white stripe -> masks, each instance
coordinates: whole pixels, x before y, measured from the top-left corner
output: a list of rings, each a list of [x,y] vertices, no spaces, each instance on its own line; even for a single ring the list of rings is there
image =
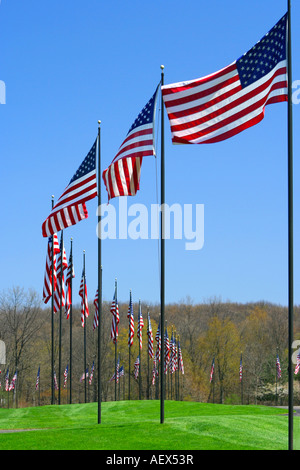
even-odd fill
[[[114,165],[113,163],[110,167],[111,179],[112,185],[114,196],[114,197],[119,196],[119,192],[118,187],[116,183],[116,179],[114,169]]]
[[[246,108],[249,107],[268,95],[269,91],[275,83],[284,80],[285,74],[274,78],[274,79],[266,89],[262,92],[249,99],[249,100],[218,116],[200,125],[181,131],[177,131],[173,134],[177,137],[180,137],[203,131],[204,130],[219,122],[232,116]],[[209,114],[220,110],[229,103],[233,103],[237,99],[246,95],[257,87],[253,83],[252,85],[242,90],[223,102],[211,107],[206,111],[178,119],[170,120],[171,126],[184,123],[185,122],[192,122],[196,119],[202,119]],[[249,115],[237,120],[237,125],[233,122],[224,128],[212,133],[211,135],[216,135],[221,134],[247,121],[261,112],[265,105],[265,101],[258,111],[252,111]],[[199,139],[206,140],[210,138],[209,135]],[[200,140],[198,139],[192,141],[194,144]],[[259,80],[260,84],[264,82],[264,80]],[[266,79],[266,81],[269,77],[269,73]]]
[[[118,160],[117,165],[118,163],[118,167],[120,179],[120,183],[121,183],[124,194],[124,195],[128,195],[128,191],[126,181],[123,164],[122,158],[122,160]]]

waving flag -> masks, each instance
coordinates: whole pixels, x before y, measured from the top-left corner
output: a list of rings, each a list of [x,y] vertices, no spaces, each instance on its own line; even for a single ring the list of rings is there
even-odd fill
[[[63,387],[65,388],[67,384],[68,372],[68,365],[67,365],[64,372],[64,382]]]
[[[293,372],[297,375],[299,373],[300,367],[300,350],[299,350],[297,355],[296,362],[295,372]]]
[[[98,288],[95,295],[94,303],[95,311],[93,325],[93,326],[94,331],[96,327],[98,327],[99,320],[98,305]]]
[[[142,349],[142,328],[144,327],[144,323],[142,315],[141,306],[141,302],[139,302],[139,308],[138,323],[137,336],[139,339],[139,348]]]
[[[155,357],[158,364],[160,361],[161,342],[160,324],[159,322],[158,326],[157,331],[155,338],[156,342],[157,340],[157,346],[156,355]]]
[[[140,358],[139,356],[138,356],[134,364],[134,375],[135,379],[137,379],[139,375]]]
[[[128,311],[127,317],[129,318],[129,324],[128,341],[128,345],[130,348],[133,344],[134,332],[134,317],[133,312],[132,293],[130,289],[130,298],[129,302]]]
[[[46,265],[44,278],[43,295],[43,300],[45,304],[48,302],[52,295],[52,274],[54,278],[54,292],[56,288],[56,256],[59,252],[59,245],[57,235],[56,233],[48,238],[48,242],[46,260]],[[52,240],[54,244],[53,249],[53,274],[52,271]]]
[[[66,301],[65,308],[66,318],[69,319],[71,305],[72,301],[71,282],[71,278],[75,278],[74,264],[73,263],[72,253],[70,253],[68,267],[66,278],[66,286],[67,290],[66,295]]]
[[[276,361],[277,377],[277,378],[281,378],[281,367],[278,353],[277,355]]]
[[[239,376],[240,382],[242,382],[242,373],[243,369],[242,362],[242,354],[240,360]]]
[[[64,271],[68,266],[65,249],[64,246],[63,239],[61,236],[60,244],[60,248],[57,259],[57,271],[56,273],[57,277],[56,288],[54,294],[54,313],[58,312],[61,307],[65,306],[65,300],[64,277]]]
[[[14,375],[10,385],[9,387],[9,391],[10,391],[14,390],[16,381],[17,379],[17,370]]]
[[[148,353],[150,358],[153,358],[153,338],[151,322],[150,318],[150,314],[148,312],[148,325],[147,329],[148,341]]]
[[[164,373],[167,374],[169,362],[170,360],[170,345],[167,329],[165,330],[164,345],[164,352],[165,356],[164,363]]]
[[[35,388],[37,391],[39,387],[40,375],[40,366],[39,366],[36,380],[36,384]]]
[[[148,156],[155,155],[154,140],[154,122],[156,103],[159,87],[156,90],[152,97],[141,111],[129,130],[125,139],[119,149],[110,166],[104,171],[102,175],[108,194],[108,199],[120,196],[134,196],[139,188],[141,166],[143,157]]]
[[[42,225],[42,233],[44,237],[48,237],[54,233],[76,224],[80,221],[87,218],[88,214],[85,203],[89,200],[97,196],[96,162],[96,154],[97,138],[89,152],[70,181],[65,190],[54,206],[48,217]]]
[[[94,360],[93,362],[90,374],[89,381],[89,385],[91,385],[94,373],[94,368],[95,368],[94,364]]]
[[[81,322],[83,328],[85,325],[85,320],[89,315],[89,309],[88,304],[87,291],[86,280],[84,272],[83,271],[82,275],[79,293],[79,295],[82,299],[81,304]]]
[[[214,357],[213,359],[211,367],[210,376],[210,382],[212,382],[214,373],[215,363]]]
[[[277,23],[254,47],[237,60],[228,66],[212,74],[199,79],[162,86],[162,92],[170,123],[173,143],[187,143],[192,144],[213,143],[227,139],[256,124],[263,119],[266,105],[289,100],[287,94],[287,58],[286,47],[287,25],[287,13]]]
[[[182,352],[179,341],[178,342],[178,355],[179,369],[182,373],[183,374],[184,374],[184,370],[183,359]]]
[[[117,297],[117,288],[115,284],[115,289],[114,296],[111,307],[110,311],[113,315],[111,329],[111,338],[114,344],[117,342],[118,336],[119,313]]]

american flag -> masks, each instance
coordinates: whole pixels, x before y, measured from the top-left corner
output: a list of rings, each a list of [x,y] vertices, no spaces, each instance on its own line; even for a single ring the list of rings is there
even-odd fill
[[[60,245],[60,249],[57,258],[57,270],[56,274],[57,278],[56,287],[54,294],[54,313],[59,312],[60,308],[65,306],[65,300],[64,277],[64,271],[68,266],[66,254],[65,250],[62,236],[61,235]]]
[[[211,364],[210,378],[210,382],[212,382],[214,374],[215,363],[215,359],[213,357],[212,366]]]
[[[16,381],[17,379],[17,370],[14,375],[10,385],[9,386],[9,391],[10,391],[14,390]]]
[[[278,353],[277,355],[276,361],[277,377],[277,378],[281,378],[281,367]]]
[[[86,373],[83,373],[80,379],[80,382],[82,382],[89,377],[88,367],[85,372]]]
[[[89,385],[91,385],[94,373],[94,366],[95,368],[94,364],[94,360],[93,362],[89,378]]]
[[[57,235],[56,233],[48,238],[48,242],[46,260],[46,265],[44,278],[43,293],[43,300],[45,304],[48,302],[52,295],[52,239],[54,244],[53,249],[53,260],[54,282],[54,292],[56,288],[56,256],[59,252],[59,245]]]
[[[140,176],[142,161],[143,157],[148,156],[155,155],[154,140],[154,122],[156,103],[159,88],[158,86],[152,97],[141,111],[129,130],[126,137],[109,167],[104,171],[102,175],[108,194],[108,199],[120,196],[134,196],[139,188]]]
[[[39,366],[37,374],[36,383],[35,389],[38,390],[39,386],[40,376],[40,366]]]
[[[299,349],[296,360],[296,365],[294,374],[295,372],[296,376],[299,372],[300,368],[300,349]]]
[[[73,260],[72,253],[70,253],[68,266],[66,278],[66,290],[67,288],[66,295],[66,300],[65,307],[66,319],[69,319],[70,312],[70,308],[72,303],[71,280],[71,278],[75,278],[75,274]]]
[[[93,326],[94,331],[96,327],[98,327],[99,320],[98,303],[98,288],[95,295],[94,303],[95,311],[93,325]]]
[[[155,338],[156,342],[157,340],[156,358],[157,363],[161,362],[160,361],[161,342],[160,324],[159,322],[157,332]]]
[[[120,362],[120,356],[119,354],[116,366],[116,369],[113,375],[110,380],[111,381],[116,380],[117,384],[119,382],[119,378]]]
[[[194,80],[162,86],[163,98],[170,122],[173,143],[187,143],[192,144],[213,143],[227,139],[263,120],[266,104],[287,101],[287,72],[286,47],[287,13],[278,22],[256,45],[237,60],[228,66],[210,75]]]
[[[242,354],[240,360],[239,375],[239,379],[241,383],[242,381],[242,373],[243,369],[242,362]]]
[[[139,300],[139,310],[138,321],[137,336],[139,339],[139,348],[142,349],[142,328],[144,327],[144,323],[142,315],[141,307],[141,303]]]
[[[151,323],[149,311],[148,314],[148,323],[147,327],[148,343],[148,353],[150,358],[153,358],[154,353],[153,352],[153,336]]]
[[[165,330],[164,345],[164,357],[165,355],[164,364],[164,373],[167,374],[169,362],[170,360],[170,345],[167,329]]]
[[[139,370],[140,360],[139,356],[138,356],[134,364],[134,375],[135,379],[137,379],[139,375]]]
[[[5,391],[9,391],[9,368],[7,368],[5,379]]]
[[[86,278],[83,270],[81,281],[79,293],[79,295],[82,299],[81,304],[81,324],[83,328],[85,325],[85,320],[89,315],[88,299],[87,294]]]
[[[176,348],[176,344],[175,337],[173,331],[172,332],[172,333],[170,345],[170,361],[169,365],[170,373],[172,374],[175,372],[176,368],[177,359]]]
[[[54,386],[55,390],[58,390],[58,386],[56,374],[55,369],[54,371],[54,377],[53,378],[54,382]]]
[[[42,224],[42,233],[44,237],[48,237],[54,233],[76,224],[80,221],[87,218],[88,214],[85,202],[97,196],[96,160],[96,156],[97,138],[89,152],[70,181],[65,190],[54,206],[48,217]]]
[[[63,387],[65,388],[67,384],[68,372],[68,365],[67,365],[64,371],[64,382]]]
[[[115,283],[115,290],[113,300],[112,302],[110,311],[113,315],[111,329],[111,338],[114,344],[117,342],[118,338],[118,333],[119,315],[119,311],[117,297],[117,286]]]
[[[183,375],[184,373],[184,369],[183,360],[182,351],[180,346],[180,342],[178,340],[178,355],[179,369],[182,373]]]
[[[130,298],[129,302],[128,311],[127,317],[129,318],[129,322],[128,341],[128,345],[130,348],[133,344],[134,332],[134,316],[133,312],[132,293],[130,289]]]
[[[153,362],[152,377],[152,385],[155,385],[155,380],[157,372],[157,362],[155,357],[154,356]]]

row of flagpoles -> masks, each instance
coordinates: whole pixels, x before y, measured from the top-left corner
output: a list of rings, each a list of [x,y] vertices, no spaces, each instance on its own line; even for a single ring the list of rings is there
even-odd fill
[[[65,190],[42,225],[43,236],[48,237],[88,217],[86,202],[98,195],[98,207],[101,207],[101,187],[100,182],[102,176],[109,198],[122,196],[135,195],[139,188],[140,174],[143,156],[155,155],[153,134],[155,107],[159,88],[161,91],[161,190],[160,247],[160,279],[161,323],[165,321],[165,155],[164,142],[164,105],[168,114],[173,143],[190,144],[215,143],[232,137],[261,121],[265,117],[265,105],[287,101],[288,105],[288,264],[289,344],[289,450],[293,446],[293,379],[292,372],[293,314],[293,153],[292,130],[292,79],[291,56],[291,1],[287,0],[287,12],[268,33],[247,52],[228,66],[216,72],[199,79],[164,85],[164,72],[162,67],[160,84],[133,124],[109,167],[101,174],[100,129],[100,120],[98,128],[98,136],[90,151]],[[98,357],[98,389],[100,394],[101,384],[100,358],[101,354],[100,335],[102,307],[102,265],[101,242],[101,217],[98,212],[98,284],[99,300]],[[161,423],[164,423],[164,393],[161,393]],[[98,395],[98,423],[101,423],[101,397]],[[98,192],[96,169],[96,147],[98,147]],[[164,390],[164,374],[162,365],[161,382],[161,390]],[[162,357],[164,354],[164,342],[162,342]]]
[[[62,310],[65,309],[65,318],[70,321],[70,378],[72,366],[72,280],[75,276],[72,248],[72,240],[69,260],[68,264],[63,239],[63,232],[62,230],[60,244],[58,242],[57,234],[49,237],[46,261],[43,292],[43,299],[45,303],[53,298],[53,314],[60,312],[59,325],[59,382],[57,386],[55,370],[53,388],[59,391],[58,401],[60,405],[61,375],[61,346]],[[165,328],[164,339],[164,371],[166,375],[170,361],[170,370],[172,374],[178,368],[184,375],[183,359],[179,340],[172,330],[171,347],[168,335],[167,328]],[[81,299],[81,323],[84,333],[84,370],[86,370],[86,319],[89,315],[89,310],[85,269],[85,251],[83,257],[83,268],[79,292]],[[148,355],[153,361],[153,375],[152,382],[158,374],[158,366],[160,362],[161,342],[160,323],[156,334],[157,348],[155,355],[153,349],[153,337],[149,310],[147,316]],[[117,281],[116,279],[113,299],[110,310],[112,315],[111,338],[115,346],[115,372],[114,376],[118,377],[117,352],[118,334],[118,327],[120,319],[117,295]],[[130,400],[130,373],[131,349],[133,345],[134,331],[134,320],[132,296],[131,289],[128,310],[128,336],[129,358],[129,380],[128,397]],[[137,335],[139,346],[139,353],[134,365],[135,377],[141,379],[139,372],[141,366],[142,334],[144,323],[141,306],[141,301],[139,301],[139,307],[137,331]],[[94,304],[95,310],[93,324],[94,331],[99,325],[98,298],[98,289],[95,295]],[[139,398],[141,398],[141,383],[139,386]],[[72,403],[71,389],[70,385],[70,403]],[[52,278],[54,292],[52,297]],[[67,273],[66,280],[64,274],[65,269]],[[86,400],[86,386],[85,388],[85,402]]]

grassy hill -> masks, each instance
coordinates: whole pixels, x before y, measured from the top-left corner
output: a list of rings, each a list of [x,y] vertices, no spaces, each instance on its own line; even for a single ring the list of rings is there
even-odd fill
[[[81,404],[13,409],[0,409],[0,450],[160,450],[286,450],[288,446],[288,418],[285,410],[260,406],[238,406],[185,402],[165,401],[165,423],[160,425],[160,401],[121,401],[102,403],[101,424],[97,424],[97,403]]]

